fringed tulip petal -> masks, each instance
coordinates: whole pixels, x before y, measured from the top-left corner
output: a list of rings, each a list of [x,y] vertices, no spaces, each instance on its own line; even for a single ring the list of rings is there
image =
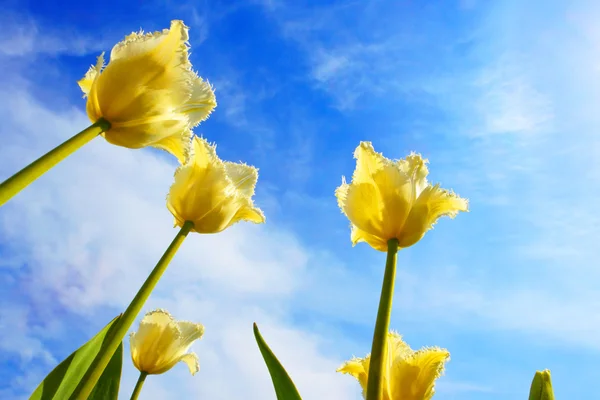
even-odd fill
[[[421,239],[428,230],[430,230],[440,217],[445,216],[453,218],[461,211],[465,212],[468,211],[468,200],[459,197],[452,192],[440,188],[438,184],[434,186],[427,186],[422,192],[415,202],[412,208],[403,230],[398,237],[400,247],[409,247]]]
[[[356,160],[356,167],[352,177],[352,182],[359,184],[360,183],[372,183],[374,174],[382,169],[387,165],[390,164],[390,160],[386,159],[381,153],[377,153],[370,142],[361,142],[354,153],[354,157]]]
[[[191,375],[195,375],[199,370],[200,369],[198,357],[195,353],[191,353],[185,354],[178,360],[186,364],[191,374]]]
[[[336,372],[352,375],[356,379],[357,379],[363,391],[363,396],[365,396],[367,386],[369,365],[370,365],[370,357],[364,358],[355,358],[343,364]]]
[[[195,75],[193,82],[192,94],[191,97],[184,106],[180,107],[178,111],[187,115],[189,119],[191,127],[195,127],[203,121],[206,120],[217,105],[214,89],[212,87],[207,81],[203,81],[199,76]]]
[[[242,163],[224,162],[225,167],[227,174],[231,179],[233,184],[243,196],[250,198],[254,195],[254,189],[258,179],[258,170],[254,167]]]
[[[353,225],[351,228],[351,241],[353,246],[360,242],[365,242],[375,249],[383,252],[387,251],[388,246],[387,241],[385,241],[376,235],[372,235],[366,232],[361,230],[357,227]]]
[[[82,79],[77,82],[84,94],[84,98],[88,96],[89,93],[94,82],[102,69],[104,65],[104,53],[100,53],[102,54],[98,56],[96,65],[91,66]]]
[[[377,235],[384,230],[382,216],[383,210],[382,206],[383,202],[377,187],[371,183],[361,183],[350,185],[347,192],[345,201],[343,211],[348,217],[352,223],[362,230],[373,235]]]

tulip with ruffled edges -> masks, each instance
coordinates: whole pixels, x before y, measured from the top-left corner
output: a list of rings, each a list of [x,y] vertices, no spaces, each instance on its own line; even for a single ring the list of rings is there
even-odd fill
[[[430,400],[435,392],[434,388],[435,382],[443,373],[445,363],[450,359],[450,354],[447,350],[436,347],[427,347],[414,352],[402,339],[401,335],[390,331],[387,335],[387,344],[384,356],[384,365],[381,384],[383,400]],[[366,396],[370,363],[370,354],[363,358],[354,358],[343,365],[336,371],[354,376],[360,384],[363,390],[363,397],[367,398]]]
[[[36,160],[0,184],[0,206],[71,154],[99,135],[104,136],[107,141],[113,144],[134,149],[150,146],[165,150],[184,162],[189,154],[191,129],[207,118],[216,105],[215,96],[212,87],[195,73],[189,60],[188,27],[180,20],[171,21],[171,28],[149,34],[133,33],[112,48],[108,65],[104,68],[104,52],[99,56],[96,65],[92,66],[78,83],[87,98],[86,110],[89,118],[93,124]]]
[[[89,119],[93,122],[103,119],[110,123],[110,129],[101,134],[112,144],[134,149],[150,146],[165,150],[177,157],[180,162],[184,162],[188,154],[192,128],[207,118],[216,106],[215,95],[210,85],[195,73],[189,60],[188,29],[181,20],[173,20],[170,29],[152,33],[132,33],[112,49],[108,65],[104,68],[104,53],[98,57],[97,65],[91,67],[78,83],[87,99],[86,109]]]
[[[353,244],[365,242],[378,251],[387,251],[389,239],[397,239],[399,249],[414,245],[429,231],[441,216],[455,217],[459,211],[468,211],[468,201],[447,190],[443,189],[438,185],[432,185],[427,181],[428,169],[426,165],[428,161],[419,155],[413,153],[401,160],[393,161],[376,152],[370,142],[361,142],[354,153],[357,163],[350,185],[342,178],[342,185],[335,191],[339,207],[352,223],[351,239]]]
[[[202,337],[205,328],[200,324],[186,321],[177,321],[165,310],[158,309],[147,313],[141,321],[138,331],[130,334],[130,346],[132,362],[141,373],[133,392],[131,399],[137,399],[147,375],[152,375],[165,373],[172,368],[179,362],[185,363],[192,375],[199,371],[198,356],[194,353],[188,353],[189,349],[194,342]]]
[[[241,163],[225,162],[219,159],[216,153],[216,146],[209,144],[205,139],[195,136],[193,142],[193,151],[187,163],[178,168],[175,173],[174,182],[170,189],[167,200],[167,206],[175,218],[175,225],[181,227],[189,220],[192,224],[192,231],[205,234],[220,232],[233,224],[243,220],[256,223],[265,223],[265,218],[261,210],[254,206],[252,198],[258,177],[258,170],[254,167]]]

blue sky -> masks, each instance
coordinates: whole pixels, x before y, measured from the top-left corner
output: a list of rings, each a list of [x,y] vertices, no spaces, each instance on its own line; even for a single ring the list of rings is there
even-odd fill
[[[524,399],[535,369],[551,368],[557,399],[589,399],[589,384],[597,380],[600,353],[599,218],[597,208],[600,192],[600,79],[600,6],[592,1],[381,1],[115,2],[8,1],[0,19],[0,180],[88,125],[77,81],[101,51],[107,51],[126,34],[141,29],[152,31],[168,27],[170,19],[183,19],[190,27],[193,67],[216,87],[218,109],[194,131],[216,143],[220,158],[256,165],[261,171],[255,200],[268,216],[266,226],[240,224],[216,236],[189,236],[144,310],[167,308],[178,318],[204,323],[206,336],[193,347],[200,357],[201,372],[192,378],[183,365],[147,381],[142,397],[149,400],[180,397],[275,399],[271,384],[251,334],[251,323],[255,321],[296,382],[305,399],[360,399],[360,389],[354,379],[333,372],[347,358],[369,352],[385,256],[363,244],[351,248],[347,219],[338,211],[333,191],[354,170],[353,150],[361,140],[369,140],[388,157],[398,158],[417,150],[430,160],[430,179],[470,199],[471,212],[440,223],[414,247],[401,251],[392,324],[414,348],[433,345],[449,348],[452,358],[437,386],[436,400]],[[0,208],[0,398],[24,399],[54,365],[124,308],[173,237],[172,218],[164,204],[176,162],[169,155],[147,149],[133,151],[112,146],[98,138]],[[122,393],[127,398],[138,375],[126,357]]]

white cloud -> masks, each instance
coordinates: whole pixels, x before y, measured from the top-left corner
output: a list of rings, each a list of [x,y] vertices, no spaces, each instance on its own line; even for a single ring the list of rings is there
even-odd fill
[[[4,26],[0,34],[0,56],[19,57],[41,55],[48,55],[52,56],[60,54],[77,55],[82,55],[99,52],[107,49],[107,43],[99,38],[93,38],[66,27],[59,29],[41,26],[39,22],[9,11],[0,16],[0,25]]]
[[[527,339],[535,340],[538,345],[549,346],[560,344],[566,344],[574,348],[591,349],[600,352],[600,339],[597,334],[600,329],[600,292],[596,289],[582,288],[580,284],[573,288],[559,286],[559,290],[551,290],[553,275],[559,279],[561,275],[551,269],[537,273],[541,275],[537,282],[520,280],[509,288],[504,282],[493,281],[476,276],[470,276],[456,268],[449,268],[438,265],[429,276],[412,272],[403,272],[398,279],[398,285],[402,288],[397,292],[396,309],[398,313],[412,320],[420,316],[430,320],[443,321],[454,329],[472,332],[477,331],[490,333],[499,331],[510,332]]]
[[[21,365],[25,365],[36,362],[41,361],[45,363],[56,363],[57,361],[52,355],[44,346],[42,342],[35,335],[35,328],[30,328],[31,318],[26,307],[17,304],[9,307],[8,304],[4,304],[0,311],[0,334],[5,339],[0,342],[0,349],[5,354],[14,354],[18,356]],[[20,333],[17,336],[15,330]]]
[[[547,98],[533,87],[524,73],[518,70],[517,61],[512,60],[511,57],[500,57],[491,68],[482,71],[474,83],[475,90],[482,92],[476,103],[476,111],[473,115],[483,119],[481,127],[473,134],[478,136],[496,134],[515,134],[530,135],[551,129],[553,114],[550,103]]]
[[[315,79],[321,82],[327,82],[334,78],[336,74],[344,73],[343,71],[348,65],[348,58],[342,55],[338,56],[329,54],[321,50],[319,53],[319,57],[321,60],[317,62],[314,68],[313,72]]]
[[[359,100],[373,95],[390,94],[397,83],[397,76],[389,75],[398,72],[403,56],[398,52],[407,44],[401,34],[385,35],[376,27],[371,26],[375,18],[380,18],[374,11],[376,4],[355,2],[330,5],[320,5],[306,10],[291,4],[281,4],[277,7],[264,6],[279,25],[284,36],[299,45],[306,56],[309,68],[309,77],[315,86],[330,95],[336,108],[345,111],[360,107]],[[354,19],[358,14],[364,19],[363,24],[370,27],[359,37]]]

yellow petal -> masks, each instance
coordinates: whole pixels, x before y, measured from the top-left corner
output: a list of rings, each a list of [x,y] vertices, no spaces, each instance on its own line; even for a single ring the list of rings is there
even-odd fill
[[[258,179],[258,172],[257,168],[242,163],[224,162],[225,167],[227,174],[236,188],[242,195],[251,198],[254,194],[254,189]]]
[[[199,339],[203,336],[204,332],[204,325],[187,321],[179,321],[178,324],[181,333],[180,344],[183,347],[187,349],[195,341]]]
[[[361,142],[355,151],[354,156],[356,160],[356,168],[353,175],[352,180],[353,183],[367,183],[372,182],[372,175],[385,166],[391,164],[390,160],[386,158],[380,153],[375,152],[371,142]]]
[[[192,149],[193,153],[191,155],[193,158],[189,160],[198,168],[203,169],[208,169],[212,166],[215,165],[219,166],[224,165],[218,157],[216,151],[216,144],[210,144],[206,139],[196,136],[194,136],[192,143]]]
[[[378,188],[372,183],[352,183],[346,188],[345,199],[342,210],[351,222],[360,229],[370,234],[383,238],[383,205]]]
[[[146,35],[134,34],[130,35],[122,42],[116,45],[111,54],[111,60],[97,80],[97,84],[93,86],[92,92],[97,91],[98,100],[104,117],[115,126],[130,120],[138,120],[145,116],[160,115],[170,110],[172,113],[174,105],[183,105],[190,97],[193,75],[188,58],[188,48],[186,43],[188,38],[187,29],[183,24],[173,21],[171,29]]]
[[[244,221],[252,222],[257,224],[264,223],[266,219],[261,209],[253,206],[253,202],[249,199],[244,197],[239,200],[239,207],[228,226],[230,226],[237,222]]]
[[[344,176],[342,176],[342,184],[335,190],[335,194],[339,208],[345,216],[345,212],[344,209],[347,198],[348,193],[350,186],[351,185],[347,184]]]
[[[189,119],[191,127],[195,127],[201,122],[207,119],[217,105],[214,89],[212,87],[207,81],[203,81],[198,75],[194,73],[193,85],[191,97],[183,106],[178,109],[178,112],[181,112],[187,115]]]
[[[438,348],[426,348],[415,352],[412,356],[397,360],[392,369],[390,378],[393,385],[392,390],[394,400],[427,400],[431,399],[434,393],[434,388],[435,380],[440,377],[444,369],[444,365],[449,359],[450,355],[447,350]]]
[[[189,156],[191,147],[191,139],[193,135],[190,129],[185,129],[180,132],[180,135],[174,135],[170,136],[160,139],[152,144],[152,147],[167,151],[176,157],[180,163],[185,163]]]
[[[397,161],[399,168],[404,171],[407,176],[409,176],[413,183],[414,190],[413,191],[414,196],[412,200],[413,202],[428,185],[427,179],[426,178],[429,172],[427,166],[428,160],[421,157],[421,155],[413,152],[404,159]]]
[[[398,238],[402,231],[406,220],[410,212],[414,196],[414,190],[413,183],[408,175],[407,175],[395,165],[391,164],[385,166],[373,175],[373,179],[380,194],[379,198],[380,202],[381,213],[379,218],[381,219],[382,231],[379,235],[384,239],[388,240],[394,238]]]
[[[365,242],[375,249],[383,252],[387,252],[388,246],[387,241],[378,237],[361,230],[357,226],[352,225],[351,230],[351,241],[353,246],[360,242]]]
[[[468,211],[468,200],[459,197],[454,193],[439,187],[439,185],[426,187],[417,199],[406,221],[404,229],[399,239],[400,247],[409,247],[421,239],[428,230],[432,228],[436,221],[443,216],[455,217],[459,211]]]
[[[173,56],[173,49],[179,47],[178,62],[182,63],[189,67],[188,51],[189,29],[181,20],[172,20],[169,29],[164,29],[160,32],[146,33],[145,35],[142,30],[138,33],[132,33],[126,36],[124,40],[118,43],[113,47],[110,57],[111,62],[121,59],[134,58],[145,58],[149,57],[156,63],[162,65],[166,65],[170,63]]]
[[[393,331],[389,331],[387,338],[387,343],[389,347],[391,362],[399,358],[404,358],[408,357],[414,353],[408,344],[403,340],[401,335]]]
[[[184,355],[178,360],[182,362],[183,362],[187,365],[190,372],[193,375],[199,371],[199,363],[198,358],[196,354],[192,352]]]
[[[190,133],[187,121],[182,115],[168,115],[166,120],[157,120],[149,117],[146,121],[129,121],[125,123],[112,125],[110,130],[102,134],[108,142],[112,144],[132,149],[136,149],[151,146],[165,150],[173,154],[178,160],[185,159],[185,155],[189,153],[189,143]]]
[[[365,395],[367,387],[368,373],[370,362],[370,357],[368,356],[364,358],[355,358],[343,364],[336,372],[338,372],[350,375],[357,379],[360,385],[363,390],[363,396]]]
[[[104,53],[102,53],[97,59],[96,65],[91,66],[82,79],[77,82],[84,94],[84,98],[87,96],[91,89],[92,85],[97,77],[100,73],[104,65]]]

